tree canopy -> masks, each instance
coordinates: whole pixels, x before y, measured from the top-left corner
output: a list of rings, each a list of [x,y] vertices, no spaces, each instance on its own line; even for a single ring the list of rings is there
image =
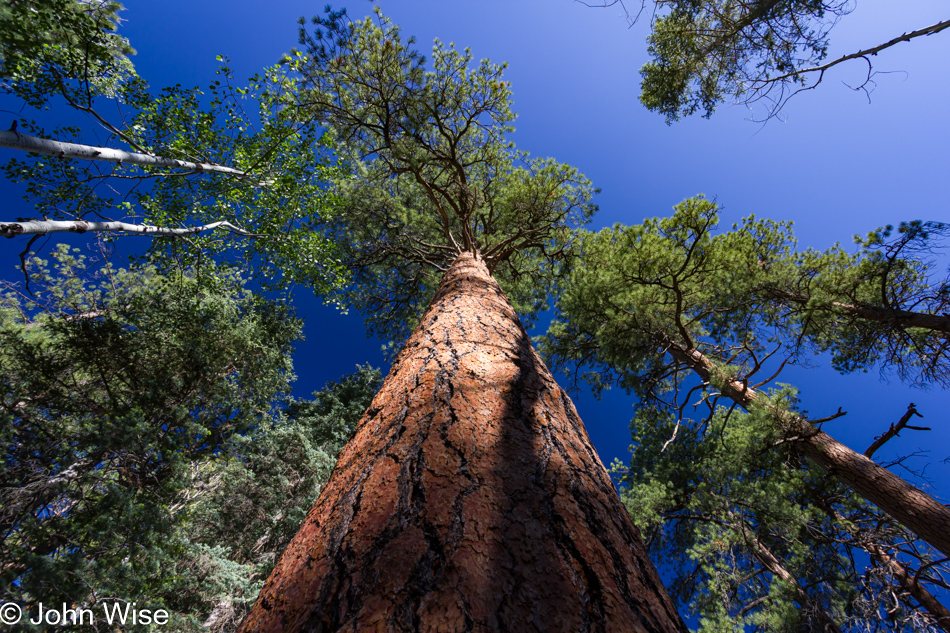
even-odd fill
[[[131,45],[120,33],[121,4],[98,0],[30,0],[0,4],[0,68],[3,90],[31,109],[0,135],[0,145],[22,149],[49,142],[48,152],[11,158],[4,167],[8,179],[22,184],[37,218],[0,218],[0,235],[18,239],[33,293],[10,286],[0,306],[2,404],[0,408],[0,554],[0,600],[90,605],[107,595],[168,608],[179,630],[234,631],[328,477],[338,454],[381,382],[379,372],[366,366],[301,402],[286,396],[293,376],[290,354],[301,324],[285,304],[253,296],[248,281],[271,291],[303,282],[324,298],[362,311],[371,331],[398,343],[414,327],[444,271],[460,253],[476,252],[527,320],[556,302],[556,318],[543,345],[558,364],[584,374],[597,390],[617,383],[637,395],[631,460],[614,468],[622,496],[658,561],[667,561],[673,596],[702,619],[703,630],[930,630],[945,610],[929,591],[946,590],[946,560],[896,521],[809,461],[798,449],[802,435],[843,414],[831,401],[818,421],[799,409],[794,388],[775,383],[787,364],[811,365],[822,353],[839,372],[874,371],[919,386],[950,387],[950,278],[941,277],[930,255],[950,231],[944,222],[908,222],[857,237],[855,249],[797,250],[790,223],[749,218],[720,232],[718,205],[702,197],[686,200],[668,217],[591,232],[581,228],[595,213],[592,185],[577,169],[548,158],[533,158],[510,142],[515,116],[505,68],[437,40],[428,59],[383,13],[356,22],[332,9],[300,29],[301,49],[239,86],[226,58],[207,89],[176,86],[154,91],[136,73]],[[720,102],[764,99],[771,117],[794,92],[816,86],[828,68],[949,27],[945,21],[828,63],[828,33],[853,5],[837,2],[659,0],[643,80],[642,103],[673,121],[693,113],[710,116]],[[159,237],[133,267],[91,264],[65,247],[54,247],[50,262],[28,257],[35,236],[56,231],[135,232]],[[46,118],[43,109],[82,115],[82,128]],[[865,454],[907,427],[914,405]]]
[[[839,244],[824,251],[796,250],[790,223],[750,218],[718,234],[718,206],[701,196],[679,204],[670,218],[654,218],[632,227],[617,226],[579,236],[584,265],[575,267],[557,302],[564,319],[553,323],[550,333],[559,357],[599,367],[604,380],[613,380],[645,397],[669,390],[679,371],[671,370],[670,358],[652,351],[667,349],[671,340],[731,367],[744,367],[748,372],[738,374],[752,386],[767,357],[806,364],[815,353],[831,352],[835,367],[843,371],[864,371],[878,363],[882,371],[892,369],[911,382],[946,384],[950,363],[946,333],[950,323],[945,314],[948,280],[941,279],[927,253],[947,230],[944,224],[913,222],[902,225],[895,240],[887,241],[894,227],[885,227],[857,240],[858,252],[848,253]]]
[[[81,2],[77,0],[41,0],[4,4],[7,19],[0,33],[4,89],[33,109],[42,122],[44,109],[80,113],[92,124],[84,129],[71,124],[47,131],[40,122],[21,116],[1,138],[3,145],[35,153],[45,142],[49,156],[34,153],[7,161],[3,168],[9,181],[23,183],[25,198],[43,219],[0,218],[0,236],[30,236],[24,256],[38,235],[60,232],[121,232],[175,238],[155,240],[150,248],[153,265],[190,267],[204,256],[258,278],[266,287],[285,288],[292,283],[305,283],[322,295],[340,283],[344,275],[330,242],[315,227],[330,214],[329,183],[339,168],[317,124],[291,105],[290,97],[298,91],[294,75],[301,60],[297,57],[253,76],[247,86],[238,85],[225,59],[207,90],[175,86],[153,93],[133,69],[128,42],[116,32],[122,6],[114,2]],[[105,131],[105,145],[84,146],[84,138]],[[204,234],[217,228],[233,235]],[[108,100],[116,114],[104,114]]]
[[[314,34],[301,25],[301,42],[308,52],[299,104],[326,127],[355,177],[341,181],[335,191],[341,202],[327,230],[343,246],[355,283],[349,300],[370,316],[370,326],[379,333],[397,338],[406,335],[450,262],[462,251],[478,251],[522,314],[529,315],[543,304],[557,268],[569,254],[573,228],[586,222],[594,211],[591,184],[576,169],[549,159],[531,158],[505,138],[512,130],[511,87],[503,78],[504,67],[485,60],[473,65],[472,53],[435,41],[430,64],[378,9],[375,16],[351,23],[343,10],[314,18]]]
[[[79,2],[75,0],[30,0],[21,2],[4,2],[0,10],[0,73],[8,82],[3,87],[36,108],[47,103],[53,95],[61,94],[70,101],[94,96],[115,96],[121,85],[135,75],[129,56],[135,53],[127,39],[116,33],[122,8],[121,3],[105,0]]]
[[[642,77],[640,101],[646,108],[664,115],[668,124],[698,112],[708,119],[719,104],[729,99],[749,105],[759,102],[765,105],[764,120],[777,115],[789,98],[800,91],[813,89],[823,81],[826,71],[839,64],[861,59],[867,66],[866,80],[855,89],[865,89],[874,73],[871,58],[883,50],[918,37],[936,34],[950,27],[950,19],[901,34],[888,41],[826,61],[830,32],[840,19],[852,11],[856,4],[844,0],[654,0],[654,9],[647,49],[652,58],[640,71]],[[600,6],[624,5],[623,0],[605,0]],[[635,21],[647,6],[644,0],[637,15],[628,19]]]
[[[915,539],[878,510],[790,450],[760,413],[749,414],[720,407],[711,416],[690,411],[679,419],[671,410],[653,405],[639,409],[630,425],[634,443],[629,463],[614,468],[627,507],[643,531],[653,557],[667,570],[671,594],[692,614],[699,617],[700,631],[749,631],[932,630],[936,618],[950,614],[925,587],[938,592],[946,564],[915,545]],[[794,392],[788,389],[775,395],[794,407]],[[921,573],[916,582],[914,568]]]
[[[152,268],[116,269],[107,264],[94,265],[63,246],[54,252],[54,262],[32,260],[33,296],[8,288],[0,312],[0,328],[7,343],[0,354],[3,393],[0,405],[0,480],[0,555],[4,562],[0,579],[0,599],[27,605],[65,603],[100,611],[101,605],[116,597],[169,611],[178,630],[233,630],[331,472],[336,456],[381,382],[379,371],[366,367],[315,394],[313,401],[293,401],[286,396],[294,376],[290,356],[301,325],[285,305],[255,298],[232,273],[219,273],[217,283],[189,274],[165,277]]]
[[[672,217],[651,219],[632,227],[617,226],[580,237],[583,265],[573,268],[556,305],[559,312],[545,339],[546,350],[563,366],[582,373],[597,389],[616,383],[635,393],[640,407],[632,425],[634,445],[630,467],[617,470],[633,515],[652,532],[654,552],[674,563],[674,594],[705,618],[709,631],[742,623],[764,630],[783,630],[800,620],[821,631],[828,622],[878,626],[883,616],[874,606],[881,595],[901,596],[895,609],[903,626],[925,626],[944,613],[930,592],[907,577],[906,560],[924,573],[943,557],[911,536],[867,501],[819,475],[805,457],[829,467],[802,447],[820,431],[803,419],[791,389],[765,391],[789,363],[810,363],[814,353],[829,352],[841,371],[866,370],[877,362],[923,384],[945,379],[948,365],[942,298],[946,282],[935,278],[921,246],[941,233],[941,224],[907,223],[892,243],[886,228],[858,240],[859,250],[850,256],[838,245],[824,252],[796,251],[789,224],[749,218],[725,232],[717,232],[718,205],[699,196],[678,205]],[[854,564],[850,549],[865,551],[880,569],[863,570]],[[917,499],[902,502],[913,513],[924,511]],[[854,488],[855,481],[832,469],[834,475]],[[816,424],[842,416],[840,409]],[[938,574],[926,581],[942,586]],[[894,509],[876,500],[890,514]]]

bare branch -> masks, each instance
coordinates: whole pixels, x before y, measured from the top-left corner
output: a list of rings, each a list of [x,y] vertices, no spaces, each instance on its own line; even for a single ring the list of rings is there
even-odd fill
[[[864,58],[875,55],[879,52],[902,42],[907,42],[916,37],[933,35],[950,27],[950,20],[946,20],[912,32],[904,34],[878,46],[846,55],[825,64],[798,70],[773,78],[768,79],[763,83],[774,83],[800,76],[804,74],[817,72],[822,73],[836,65],[853,59]]]
[[[251,233],[226,221],[220,221],[193,227],[175,228],[135,224],[117,221],[95,222],[80,220],[70,221],[30,220],[20,222],[0,223],[0,236],[10,238],[20,235],[31,235],[38,236],[54,233],[71,232],[75,233],[96,232],[124,232],[143,235],[166,236],[184,236],[217,229],[223,229],[238,235],[257,238],[266,237],[265,235]]]
[[[866,457],[871,458],[874,452],[882,446],[888,441],[899,434],[902,429],[909,428],[916,430],[930,430],[930,427],[918,427],[908,426],[909,421],[913,415],[924,417],[916,411],[914,403],[911,403],[905,413],[896,425],[891,424],[887,432],[875,439],[875,440],[864,453]]]
[[[210,172],[227,174],[249,179],[258,186],[271,186],[269,181],[258,181],[248,173],[228,167],[207,163],[197,163],[158,156],[124,151],[117,149],[70,143],[35,137],[10,130],[0,132],[0,147],[65,158],[134,164],[140,166],[175,168],[197,172]]]

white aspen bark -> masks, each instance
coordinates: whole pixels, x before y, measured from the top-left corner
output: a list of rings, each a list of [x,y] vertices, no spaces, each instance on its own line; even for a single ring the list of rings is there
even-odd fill
[[[140,166],[162,167],[200,172],[208,172],[221,173],[249,179],[259,186],[269,186],[268,181],[260,182],[245,172],[232,168],[210,163],[199,163],[109,148],[63,142],[36,137],[13,131],[0,131],[0,147],[15,149],[27,152],[81,160],[93,160],[132,164]]]
[[[175,228],[135,224],[117,221],[87,221],[79,220],[73,221],[29,220],[30,221],[0,223],[0,237],[11,238],[20,235],[40,235],[69,232],[75,233],[96,232],[124,232],[143,235],[166,236],[180,236],[193,235],[201,232],[219,229],[224,229],[234,234],[250,237],[264,237],[260,235],[251,233],[226,221],[220,221],[193,227]]]

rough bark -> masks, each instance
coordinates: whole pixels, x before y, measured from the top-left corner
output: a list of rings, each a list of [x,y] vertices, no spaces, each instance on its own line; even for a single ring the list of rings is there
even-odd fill
[[[944,554],[950,557],[950,509],[916,487],[825,433],[800,416],[786,410],[775,409],[774,417],[792,444],[805,456]],[[705,381],[715,385],[727,397],[748,411],[759,404],[770,406],[766,397],[740,381],[718,374],[716,366],[698,350],[685,348],[667,338],[666,349],[673,358],[689,367]]]
[[[449,270],[421,322],[401,353],[299,532],[286,549],[240,632],[364,631],[661,632],[686,630],[647,556],[644,547],[573,406],[535,352],[512,307],[478,256],[464,252]]]

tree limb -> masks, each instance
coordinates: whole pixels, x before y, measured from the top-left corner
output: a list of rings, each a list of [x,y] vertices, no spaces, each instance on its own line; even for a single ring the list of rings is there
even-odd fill
[[[135,224],[117,221],[95,222],[80,220],[70,221],[31,220],[19,222],[0,223],[0,237],[10,238],[20,235],[42,235],[67,232],[84,233],[89,231],[98,232],[124,232],[144,235],[167,236],[180,236],[191,235],[210,230],[223,229],[235,234],[247,237],[265,237],[264,235],[251,233],[226,221],[220,221],[193,227],[181,228],[175,228]]]
[[[851,317],[892,325],[901,328],[921,328],[950,334],[950,316],[917,312],[892,308],[888,308],[866,305],[857,305],[841,302],[833,301],[828,304],[829,308]],[[770,294],[780,300],[784,300],[803,305],[807,305],[810,299],[807,295],[771,288],[765,290]]]
[[[685,347],[665,335],[661,335],[665,349],[674,359],[692,370],[703,380],[719,388],[723,394],[748,411],[758,407],[767,407],[770,416],[787,437],[797,436],[792,444],[806,457],[919,536],[923,540],[950,557],[950,508],[873,461],[842,444],[795,413],[775,406],[765,394],[758,392],[734,377],[724,375],[716,364],[699,350]]]
[[[931,430],[926,427],[908,427],[907,424],[912,416],[915,415],[919,417],[924,417],[918,413],[912,402],[905,413],[896,425],[892,424],[887,432],[875,439],[875,440],[864,453],[866,457],[871,458],[874,452],[892,438],[898,435],[900,431],[906,427],[918,430]]]
[[[11,130],[9,131],[0,131],[0,147],[15,149],[32,153],[82,160],[97,160],[118,163],[126,163],[142,166],[152,166],[190,170],[196,172],[210,172],[227,174],[249,179],[258,186],[270,186],[270,181],[258,181],[248,173],[228,167],[209,163],[197,163],[158,156],[124,151],[116,149],[63,142],[31,136]]]
[[[834,66],[849,60],[872,56],[883,50],[902,42],[906,42],[916,37],[936,34],[950,27],[950,19],[904,34],[878,46],[846,55],[825,64],[793,71],[777,77],[764,80],[763,84],[779,82],[808,73],[817,72],[822,74]]]

